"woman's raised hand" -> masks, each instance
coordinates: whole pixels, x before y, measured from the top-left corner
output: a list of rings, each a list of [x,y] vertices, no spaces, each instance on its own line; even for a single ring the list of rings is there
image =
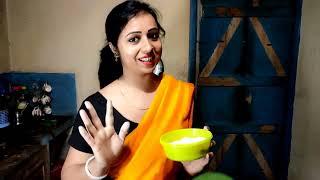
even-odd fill
[[[102,167],[110,167],[111,165],[120,154],[123,147],[124,140],[126,135],[127,135],[130,124],[129,122],[125,122],[122,126],[120,130],[119,134],[116,133],[114,127],[113,107],[110,100],[107,100],[105,122],[106,126],[104,128],[100,119],[91,103],[86,100],[85,105],[89,112],[91,119],[84,110],[80,110],[80,115],[84,123],[85,127],[79,126],[79,131],[81,135],[88,144],[92,149],[93,153],[98,164]]]
[[[209,163],[210,158],[214,156],[213,152],[208,152],[205,157],[196,160],[190,161],[180,162],[184,165],[183,166],[189,175],[193,176],[202,171],[205,166]],[[203,129],[209,130],[209,127],[205,125]],[[213,145],[212,143],[211,145]]]

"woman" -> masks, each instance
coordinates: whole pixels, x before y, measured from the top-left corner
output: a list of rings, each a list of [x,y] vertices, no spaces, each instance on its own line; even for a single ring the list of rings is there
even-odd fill
[[[99,69],[100,91],[88,97],[82,105],[76,119],[69,142],[71,146],[64,164],[62,172],[62,179],[102,179],[106,177],[117,179],[176,179],[182,170],[192,176],[200,172],[209,160],[210,152],[205,158],[189,162],[175,162],[167,159],[159,143],[159,139],[162,134],[170,130],[191,127],[192,123],[193,97],[194,88],[192,84],[176,80],[171,76],[164,74],[157,75],[153,72],[159,62],[161,63],[162,46],[161,37],[165,35],[165,31],[158,22],[156,11],[147,4],[139,1],[125,1],[114,8],[107,17],[105,25],[107,41],[106,45],[101,51],[101,60]]]

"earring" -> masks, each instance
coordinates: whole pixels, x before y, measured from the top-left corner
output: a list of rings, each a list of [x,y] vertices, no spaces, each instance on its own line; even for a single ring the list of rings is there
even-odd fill
[[[158,76],[160,76],[164,71],[164,65],[161,59],[157,64],[154,70],[153,71],[154,74]]]
[[[117,53],[114,53],[114,56],[115,62],[119,62],[118,61],[120,57],[121,56]]]
[[[110,48],[114,55],[115,62],[119,62],[118,61],[120,57],[119,53],[116,48],[117,47],[113,46],[114,45],[110,42],[108,42],[108,44]]]

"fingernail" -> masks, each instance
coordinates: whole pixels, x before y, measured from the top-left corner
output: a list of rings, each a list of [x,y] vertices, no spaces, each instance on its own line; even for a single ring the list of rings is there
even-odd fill
[[[128,121],[124,122],[126,123],[126,126],[130,127],[130,122]]]
[[[85,130],[82,126],[79,126],[78,129],[81,135]]]
[[[80,116],[84,115],[84,112],[86,112],[82,109],[81,108],[79,112]]]
[[[89,109],[91,107],[89,102],[87,101],[84,102],[86,108]]]

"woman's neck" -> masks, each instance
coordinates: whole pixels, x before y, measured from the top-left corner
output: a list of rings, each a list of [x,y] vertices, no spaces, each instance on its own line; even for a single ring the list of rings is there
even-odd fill
[[[125,84],[129,87],[137,90],[142,91],[146,93],[153,93],[157,88],[161,80],[161,77],[159,77],[153,74],[143,75],[145,76],[129,75],[123,74],[118,80]]]

